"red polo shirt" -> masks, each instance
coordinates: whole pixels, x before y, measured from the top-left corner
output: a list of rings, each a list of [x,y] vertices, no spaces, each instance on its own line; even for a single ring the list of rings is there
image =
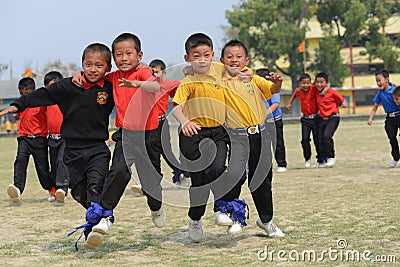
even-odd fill
[[[180,83],[180,81],[178,80],[161,80],[160,83],[160,91],[156,93],[157,104],[159,111],[159,116],[165,115],[167,113],[168,109],[169,101],[168,103],[169,97],[173,98]]]
[[[18,114],[20,118],[19,129],[19,136],[35,135],[36,134],[43,137],[47,137],[48,132],[47,128],[47,124],[46,107],[37,107],[33,108],[27,108],[22,112]]]
[[[134,80],[145,81],[151,79],[153,76],[149,69],[145,68],[139,68],[126,73],[119,70],[110,73],[105,76],[105,80],[112,82],[113,86],[113,92],[116,110],[116,118],[115,123],[116,127],[135,131],[152,130],[158,128],[158,109],[156,106],[156,94],[147,92],[138,88],[117,87],[120,82],[117,80],[124,78],[128,80]]]
[[[316,94],[318,93],[317,89],[314,85],[310,86],[310,87],[308,91],[302,91],[298,88],[296,88],[295,93],[300,102],[301,111],[303,115],[312,115],[317,113],[318,112],[318,108],[316,98]]]
[[[316,96],[319,112],[321,118],[326,118],[336,113],[339,113],[339,106],[338,108],[339,103],[343,103],[344,99],[344,97],[337,91],[331,88],[329,88],[324,96],[321,95],[317,92]]]
[[[47,124],[48,132],[51,134],[60,134],[60,130],[63,119],[63,115],[60,110],[58,106],[59,105],[52,105],[47,107]]]

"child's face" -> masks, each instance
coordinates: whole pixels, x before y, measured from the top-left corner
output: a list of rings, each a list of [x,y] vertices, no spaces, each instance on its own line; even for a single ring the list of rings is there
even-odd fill
[[[114,49],[113,58],[117,68],[122,71],[124,72],[128,72],[133,70],[136,69],[139,63],[143,56],[143,52],[142,51],[138,52],[136,50],[135,44],[133,40],[128,40],[124,41],[118,42],[114,44]]]
[[[35,90],[33,89],[35,88],[21,88],[23,89],[19,89],[20,94],[21,96],[29,93]]]
[[[379,74],[378,75],[377,74],[375,78],[376,80],[377,85],[380,89],[384,89],[383,90],[388,88],[389,86],[389,79],[384,77],[382,76],[384,75]]]
[[[315,85],[318,90],[319,91],[320,91],[324,90],[327,86],[328,84],[326,80],[324,80],[326,79],[322,77],[318,77],[317,79],[316,77],[315,84]]]
[[[249,57],[246,57],[244,48],[240,46],[229,46],[225,48],[224,55],[220,60],[227,68],[229,73],[234,76],[238,73],[248,64],[250,60]]]
[[[162,70],[160,66],[155,66],[151,67],[151,68],[153,72],[153,75],[156,77],[163,77],[164,75],[164,70]]]
[[[86,78],[90,83],[95,83],[102,79],[106,73],[107,72],[111,70],[111,66],[108,65],[107,60],[107,56],[102,53],[98,52],[94,52],[89,51],[85,55],[84,59],[82,63],[83,70]]]
[[[400,105],[400,96],[398,95],[393,95],[394,103],[395,101],[396,105]]]
[[[189,53],[184,56],[185,61],[191,63],[191,65],[195,73],[200,74],[206,73],[209,69],[213,60],[214,60],[214,53],[211,48],[207,45],[200,45],[198,46],[190,49]]]
[[[311,85],[311,79],[305,78],[307,79],[304,79],[300,80],[299,85],[299,86],[301,90],[306,92],[310,89]]]

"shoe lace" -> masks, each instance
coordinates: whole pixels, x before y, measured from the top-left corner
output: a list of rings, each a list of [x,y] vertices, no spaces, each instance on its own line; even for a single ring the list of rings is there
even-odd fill
[[[272,231],[275,232],[277,231],[276,225],[272,222],[271,222],[269,226]]]
[[[199,222],[193,221],[191,223],[191,228],[195,230],[199,230],[201,227]]]

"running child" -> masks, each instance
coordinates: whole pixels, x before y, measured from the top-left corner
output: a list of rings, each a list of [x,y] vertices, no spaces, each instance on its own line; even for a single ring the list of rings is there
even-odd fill
[[[112,84],[103,79],[106,72],[111,70],[111,53],[108,47],[102,44],[94,43],[86,47],[82,54],[83,82],[83,88],[72,84],[72,78],[65,78],[45,88],[41,88],[21,97],[11,104],[11,107],[1,112],[0,115],[24,110],[28,107],[58,105],[63,115],[63,122],[61,128],[61,134],[65,140],[64,162],[70,174],[69,185],[72,197],[87,210],[86,214],[87,222],[84,226],[84,232],[86,239],[85,248],[94,249],[103,242],[103,234],[91,231],[92,226],[96,225],[103,217],[113,216],[112,210],[105,210],[99,205],[103,188],[109,165],[111,154],[105,142],[108,138],[109,117],[114,107]]]
[[[333,136],[338,127],[340,121],[339,112],[339,105],[345,108],[347,107],[347,103],[346,99],[335,90],[329,87],[329,82],[328,75],[321,72],[316,75],[315,80],[315,85],[318,91],[316,97],[319,113],[320,119],[318,137],[319,135],[319,140],[320,156],[323,158],[327,158],[326,162],[324,161],[319,164],[319,167],[332,167],[335,163],[335,156],[334,143]]]
[[[7,187],[7,193],[15,204],[20,204],[21,199],[21,195],[24,191],[26,183],[28,165],[30,156],[32,155],[35,165],[35,169],[40,183],[43,189],[48,190],[49,194],[49,200],[53,199],[56,191],[54,182],[50,177],[48,156],[47,137],[47,124],[46,107],[40,106],[19,110],[20,123],[19,124],[19,137],[17,137],[18,146],[17,149],[17,155],[14,164],[14,182]],[[18,87],[21,97],[35,91],[35,83],[33,79],[29,77],[25,77],[20,80],[18,84]],[[1,115],[8,114],[7,109],[0,113]]]
[[[52,105],[47,107],[47,116],[48,138],[48,142],[50,162],[51,169],[50,173],[52,181],[54,181],[56,186],[56,190],[55,195],[50,198],[51,201],[55,201],[58,203],[63,204],[68,191],[69,179],[69,175],[68,170],[64,163],[63,159],[65,147],[65,141],[62,137],[60,133],[63,117],[58,105]],[[47,87],[56,82],[63,79],[63,77],[61,73],[57,71],[50,71],[45,75],[44,80],[44,86]]]
[[[237,77],[244,70],[249,62],[248,50],[242,42],[235,40],[230,40],[223,48],[221,54],[221,61],[225,66],[226,71],[223,78],[225,101],[227,107],[226,122],[230,140],[230,157],[227,170],[222,177],[218,179],[215,187],[219,190],[215,197],[217,198],[216,204],[223,213],[229,212],[233,221],[227,232],[234,235],[240,233],[245,225],[245,207],[243,202],[238,199],[240,195],[242,185],[248,176],[248,183],[259,217],[256,221],[257,226],[263,230],[270,237],[283,237],[284,233],[272,222],[273,214],[272,189],[272,162],[271,141],[265,121],[267,111],[263,101],[270,98],[281,90],[282,79],[277,73],[269,73],[268,80],[256,75],[248,83],[244,83]],[[246,163],[249,169],[246,176]]]
[[[292,104],[296,97],[299,99],[301,112],[302,112],[301,123],[301,130],[302,136],[301,143],[303,151],[303,155],[305,160],[305,168],[311,168],[311,153],[310,136],[312,132],[313,141],[317,155],[317,162],[320,163],[318,141],[318,126],[319,128],[318,121],[319,123],[318,109],[316,100],[317,88],[312,84],[310,75],[306,73],[302,73],[299,78],[299,86],[292,95],[286,107],[288,111],[291,111]]]
[[[394,92],[396,88],[394,84],[389,81],[389,71],[383,70],[375,74],[376,82],[380,90],[376,94],[374,98],[374,105],[371,111],[369,116],[368,125],[371,125],[373,119],[380,104],[382,104],[383,108],[387,115],[385,121],[385,126],[384,126],[391,148],[391,155],[393,159],[390,163],[388,167],[392,168],[396,167],[400,158],[399,146],[397,138],[397,134],[400,124],[400,106],[395,102],[396,96]]]

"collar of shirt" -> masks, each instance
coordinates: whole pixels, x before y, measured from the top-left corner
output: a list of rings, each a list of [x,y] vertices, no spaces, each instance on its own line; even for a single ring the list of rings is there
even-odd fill
[[[98,81],[95,83],[90,83],[86,81],[86,79],[85,75],[82,75],[83,87],[85,89],[90,89],[92,87],[97,85],[103,88],[104,86],[104,80],[103,78]]]

